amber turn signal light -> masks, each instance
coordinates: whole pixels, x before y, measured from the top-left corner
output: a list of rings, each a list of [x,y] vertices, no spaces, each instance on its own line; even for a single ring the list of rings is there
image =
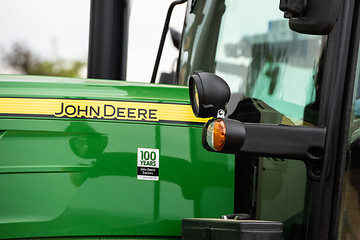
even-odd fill
[[[207,132],[207,142],[212,149],[216,151],[220,151],[223,147],[225,143],[226,133],[226,127],[224,121],[221,119],[216,119],[216,120],[212,122],[208,125]]]
[[[217,118],[209,121],[205,124],[203,128],[202,139],[202,143],[204,148],[209,151],[213,151],[227,153],[236,153],[243,146],[245,139],[245,134],[246,136],[244,124],[239,121],[231,119],[225,118]]]

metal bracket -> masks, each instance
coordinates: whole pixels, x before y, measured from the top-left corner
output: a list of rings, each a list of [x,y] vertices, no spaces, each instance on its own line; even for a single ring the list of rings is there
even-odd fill
[[[221,119],[225,118],[225,114],[226,114],[225,110],[221,109],[219,109],[217,113],[217,118],[223,118]]]

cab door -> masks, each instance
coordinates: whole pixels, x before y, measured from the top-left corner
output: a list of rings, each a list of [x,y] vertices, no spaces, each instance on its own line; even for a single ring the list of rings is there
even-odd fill
[[[202,70],[217,74],[227,82],[231,90],[231,98],[228,107],[227,117],[247,123],[282,125],[295,125],[326,129],[326,137],[324,151],[321,157],[321,161],[306,163],[298,159],[267,158],[241,153],[236,153],[235,213],[249,213],[252,219],[280,221],[284,224],[285,239],[334,239],[337,235],[338,210],[340,205],[339,193],[346,145],[349,110],[348,92],[355,77],[353,67],[357,55],[356,24],[358,4],[351,0],[341,2],[340,14],[333,30],[328,35],[311,35],[295,33],[289,29],[287,20],[283,19],[283,14],[278,8],[279,1],[238,1],[225,0],[200,2],[189,7],[180,61],[179,82],[185,85],[193,71]]]

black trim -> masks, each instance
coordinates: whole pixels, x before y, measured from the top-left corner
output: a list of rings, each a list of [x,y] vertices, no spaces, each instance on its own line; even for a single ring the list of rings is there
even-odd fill
[[[175,81],[175,85],[179,85],[179,81],[181,62],[182,53],[184,40],[184,35],[186,28],[187,22],[187,18],[189,15],[189,8],[191,5],[188,0],[185,12],[185,15],[183,24],[181,37],[179,49],[178,53],[178,57],[176,61]]]
[[[120,1],[116,0],[91,0],[90,23],[89,44],[88,63],[88,78],[106,79],[125,80],[126,78],[127,57],[128,41],[128,33],[130,9],[130,0],[124,0]]]
[[[334,239],[331,228],[332,216],[334,213],[334,206],[333,197],[339,193],[334,192],[335,177],[337,163],[342,157],[342,147],[344,143],[342,125],[342,116],[344,116],[344,93],[346,90],[344,87],[346,78],[348,62],[348,56],[354,0],[345,0],[342,5],[341,16],[334,29],[329,36],[326,56],[322,89],[321,109],[319,121],[319,126],[323,125],[327,127],[327,132],[325,144],[324,162],[321,171],[321,177],[319,183],[312,183],[311,193],[308,212],[309,215],[308,220],[307,239]]]
[[[258,157],[249,155],[245,153],[240,153],[235,155],[235,173],[234,196],[234,213],[245,213],[250,215],[250,219],[256,219],[256,196],[258,180],[257,178],[259,169],[258,170],[259,159]]]
[[[188,0],[178,0],[173,2],[172,2],[170,6],[169,7],[164,25],[158,50],[155,63],[154,66],[150,83],[155,83],[157,73],[160,62],[163,49],[166,37],[169,27],[170,20],[171,18],[172,12],[175,6],[186,2]]]
[[[205,123],[199,122],[195,122],[179,121],[174,121],[164,120],[160,120],[157,122],[163,123],[178,124],[193,125],[197,125],[202,127]],[[147,122],[149,122],[148,120]]]
[[[333,201],[333,213],[331,221],[330,231],[330,235],[337,239],[338,238],[341,213],[341,203],[343,192],[343,182],[345,175],[347,157],[349,132],[352,108],[354,89],[356,77],[356,72],[357,68],[360,34],[359,25],[360,27],[360,19],[359,12],[360,2],[355,0],[354,12],[352,26],[353,32],[352,30],[349,47],[350,51],[348,60],[349,59],[345,85],[344,100],[342,107],[342,111],[344,112],[342,120],[341,125],[344,126],[341,130],[342,147],[339,155],[339,157],[341,153],[341,158],[338,158],[337,166],[335,168],[335,183]]]

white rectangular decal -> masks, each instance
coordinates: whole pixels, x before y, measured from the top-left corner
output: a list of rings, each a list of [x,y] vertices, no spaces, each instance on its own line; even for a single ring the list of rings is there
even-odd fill
[[[138,147],[137,160],[137,179],[144,180],[149,180],[158,181],[159,179],[159,149],[139,148]]]

